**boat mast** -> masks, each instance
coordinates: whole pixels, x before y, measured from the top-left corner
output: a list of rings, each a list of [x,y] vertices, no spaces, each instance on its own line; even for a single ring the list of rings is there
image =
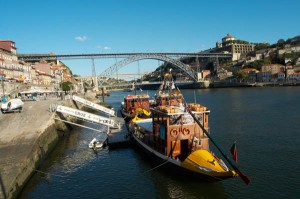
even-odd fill
[[[170,68],[170,73],[169,82],[170,80],[169,85],[169,96],[168,101],[169,99],[169,105],[171,105],[171,100],[172,92],[172,88],[173,80],[171,70],[172,72],[172,68]]]

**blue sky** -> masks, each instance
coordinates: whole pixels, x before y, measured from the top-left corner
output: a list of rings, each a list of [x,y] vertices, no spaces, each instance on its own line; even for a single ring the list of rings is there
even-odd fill
[[[287,39],[300,34],[300,10],[300,0],[253,0],[249,1],[243,0],[208,0],[204,1],[198,0],[53,0],[49,1],[43,0],[13,0],[9,1],[1,0],[0,39],[15,40],[18,53],[45,53],[54,52],[58,54],[105,53],[140,52],[195,52],[214,47],[216,42],[229,33],[239,39],[255,42],[264,42],[275,43],[279,38]],[[131,64],[123,68],[119,73],[136,73],[139,65],[141,74],[155,69],[161,62],[147,60]],[[72,69],[73,73],[81,75],[91,75],[92,60],[73,60],[64,62]],[[115,63],[116,59],[97,59],[95,62],[97,75]]]

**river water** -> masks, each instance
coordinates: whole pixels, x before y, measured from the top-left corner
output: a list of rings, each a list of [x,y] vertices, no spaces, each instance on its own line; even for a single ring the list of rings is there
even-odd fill
[[[111,149],[107,147],[101,150],[96,154],[87,148],[87,144],[94,137],[95,133],[85,129],[75,128],[70,135],[65,137],[46,161],[39,169],[49,174],[36,173],[25,188],[20,197],[37,199],[44,198],[86,198],[93,199],[99,198],[122,199],[131,198],[201,198],[205,199],[218,198],[238,199],[243,198],[262,198],[266,199],[287,198],[300,198],[300,154],[300,87],[263,87],[259,88],[231,88],[196,90],[182,90],[187,102],[196,101],[210,108],[211,112],[209,118],[211,135],[223,150],[230,156],[229,150],[234,141],[236,141],[240,168],[252,181],[246,186],[240,178],[229,179],[214,183],[201,182],[196,180],[176,177],[159,169],[146,172],[155,166],[144,158],[139,152],[131,147]],[[111,93],[107,99],[108,103],[118,108],[123,96],[129,94],[121,91]],[[216,151],[211,143],[211,150]],[[155,92],[149,91],[150,96]]]

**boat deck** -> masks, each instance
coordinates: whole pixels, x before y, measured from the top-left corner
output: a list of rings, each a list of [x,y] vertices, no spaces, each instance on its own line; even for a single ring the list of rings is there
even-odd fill
[[[136,124],[142,128],[150,132],[153,132],[153,127],[152,118],[147,118],[149,119],[145,119],[136,121]]]
[[[182,106],[162,106],[161,109],[152,108],[151,111],[155,111],[163,113],[167,115],[175,115],[190,114],[186,111],[186,107]],[[196,114],[203,113],[210,113],[210,110],[206,109],[204,110],[198,111],[192,110],[192,113]],[[176,110],[174,112],[170,111],[172,110]],[[163,110],[164,109],[166,110]]]

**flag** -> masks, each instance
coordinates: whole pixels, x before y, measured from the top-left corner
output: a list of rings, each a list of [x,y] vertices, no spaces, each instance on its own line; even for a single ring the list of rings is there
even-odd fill
[[[237,163],[238,161],[237,151],[236,147],[236,143],[234,143],[231,148],[230,151],[232,155],[233,160]]]

